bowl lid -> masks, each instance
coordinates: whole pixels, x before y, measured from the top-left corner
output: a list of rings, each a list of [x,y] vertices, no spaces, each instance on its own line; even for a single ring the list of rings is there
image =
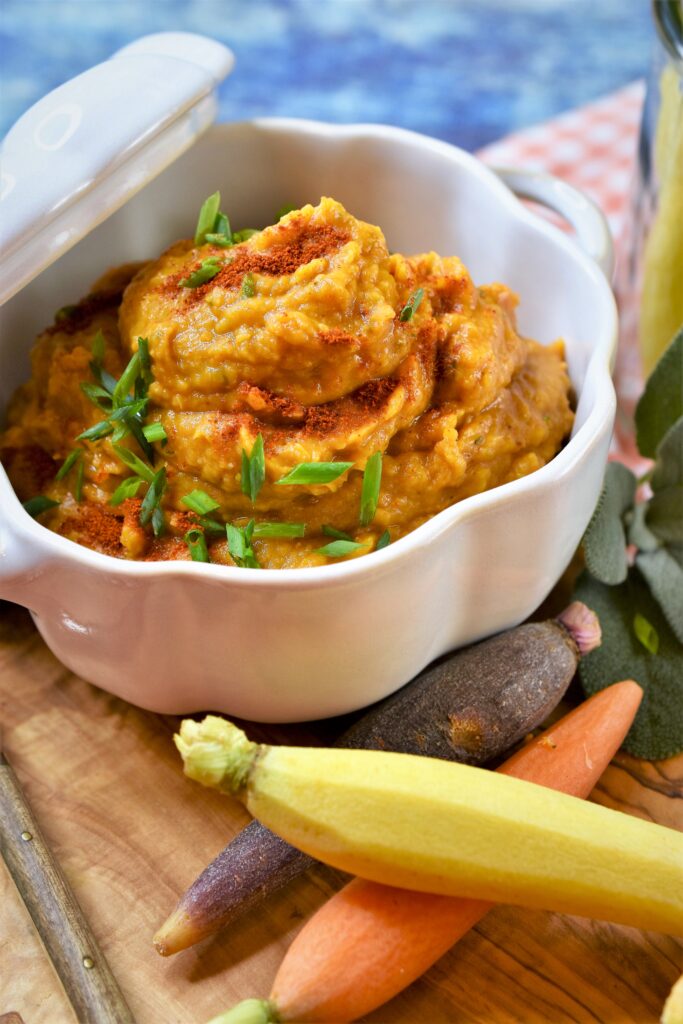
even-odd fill
[[[181,154],[212,124],[217,108],[215,90],[234,67],[233,53],[219,42],[195,34],[169,32],[143,37],[115,53],[113,57],[60,86],[36,103],[12,127],[2,143],[0,189],[0,304],[6,301],[123,204]]]

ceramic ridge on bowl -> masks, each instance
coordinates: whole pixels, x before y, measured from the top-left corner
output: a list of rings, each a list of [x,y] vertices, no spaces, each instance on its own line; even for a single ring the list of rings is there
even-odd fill
[[[285,201],[301,205],[326,193],[340,200],[355,216],[381,225],[392,249],[459,255],[478,284],[500,279],[520,294],[520,331],[546,343],[564,335],[570,374],[579,399],[573,437],[551,462],[530,475],[456,503],[383,550],[325,567],[258,571],[188,562],[128,562],[99,554],[46,530],[27,516],[0,469],[0,596],[26,604],[36,613],[37,626],[57,656],[85,678],[145,708],[178,713],[210,709],[263,721],[298,720],[342,713],[375,701],[403,684],[438,654],[520,622],[541,602],[569,562],[598,498],[614,416],[614,393],[610,378],[616,335],[615,305],[603,272],[568,237],[524,208],[499,179],[472,156],[447,144],[399,129],[369,125],[336,126],[284,119],[265,119],[215,127],[119,210],[15,296],[2,310],[0,405],[27,374],[14,352],[50,319],[55,308],[77,295],[106,265],[153,256],[177,237],[188,236],[202,198],[219,187],[229,212],[245,223],[266,223]]]

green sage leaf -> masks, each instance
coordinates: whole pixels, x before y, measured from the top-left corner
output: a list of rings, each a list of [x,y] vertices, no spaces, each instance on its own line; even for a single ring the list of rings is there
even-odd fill
[[[644,391],[635,411],[637,442],[640,454],[654,459],[658,446],[674,423],[683,416],[683,326],[663,354],[647,381]]]

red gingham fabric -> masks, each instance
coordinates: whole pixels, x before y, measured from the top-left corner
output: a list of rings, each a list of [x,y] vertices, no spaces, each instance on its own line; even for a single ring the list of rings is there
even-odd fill
[[[599,100],[545,123],[506,137],[480,151],[478,155],[488,164],[551,172],[586,192],[606,214],[615,243],[617,267],[615,278],[621,286],[618,296],[620,311],[620,341],[615,375],[619,404],[612,454],[639,472],[645,464],[635,449],[632,420],[633,408],[642,389],[642,376],[637,340],[635,299],[624,286],[626,275],[621,271],[627,255],[635,177],[638,134],[644,97],[644,83],[636,82]]]

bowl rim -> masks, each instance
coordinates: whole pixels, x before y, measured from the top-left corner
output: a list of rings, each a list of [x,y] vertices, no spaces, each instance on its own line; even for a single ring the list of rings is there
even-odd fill
[[[617,345],[617,306],[609,284],[601,269],[572,239],[525,207],[495,173],[474,155],[450,143],[404,128],[365,122],[341,125],[305,119],[265,117],[212,125],[211,134],[254,128],[294,135],[306,134],[334,139],[363,138],[403,142],[444,156],[486,182],[512,216],[558,247],[592,279],[608,306],[610,325],[591,353],[584,376],[593,378],[596,396],[583,424],[549,463],[528,475],[463,499],[439,512],[412,531],[382,549],[328,565],[286,569],[261,569],[257,572],[233,566],[172,560],[149,562],[121,559],[88,548],[55,533],[35,520],[25,511],[0,463],[0,518],[12,523],[16,538],[34,542],[36,550],[41,552],[34,564],[66,560],[94,572],[104,571],[111,576],[143,579],[176,576],[239,587],[294,589],[328,585],[336,581],[348,581],[358,576],[396,571],[404,561],[448,531],[513,499],[552,488],[588,456],[606,430],[611,429],[616,400],[610,373]]]

